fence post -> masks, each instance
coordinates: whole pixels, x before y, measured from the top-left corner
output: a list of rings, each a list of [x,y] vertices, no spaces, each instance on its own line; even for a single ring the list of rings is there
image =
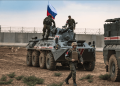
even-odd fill
[[[10,34],[11,32],[11,26],[10,28]]]
[[[1,24],[0,26],[0,34],[1,32]]]
[[[34,28],[34,34],[35,32],[35,26]]]
[[[100,27],[99,29],[99,36],[100,34]]]
[[[86,35],[86,29],[85,27],[85,32],[84,32]]]
[[[23,26],[22,28],[22,34],[23,32]]]

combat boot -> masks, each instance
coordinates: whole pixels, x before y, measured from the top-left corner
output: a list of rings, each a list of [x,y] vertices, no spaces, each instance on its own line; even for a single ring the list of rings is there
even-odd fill
[[[76,81],[77,80],[73,79],[73,85],[76,86],[77,86]]]
[[[69,84],[68,79],[65,79],[66,84]]]
[[[69,84],[68,80],[71,78],[72,74],[71,72],[65,80],[66,84]]]

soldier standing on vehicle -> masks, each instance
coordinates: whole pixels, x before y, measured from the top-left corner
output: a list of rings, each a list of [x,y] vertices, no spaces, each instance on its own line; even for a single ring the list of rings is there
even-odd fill
[[[81,57],[79,52],[76,47],[77,47],[77,43],[75,42],[72,43],[72,48],[68,50],[66,54],[65,55],[65,59],[69,61],[70,69],[71,71],[67,78],[65,80],[66,84],[69,84],[68,81],[72,76],[73,79],[73,85],[76,86],[77,86],[76,81],[76,69],[77,63],[81,62],[83,65],[83,61],[82,57]]]
[[[68,26],[72,31],[75,30],[75,20],[70,17],[72,16],[68,16],[69,19],[68,19],[66,23],[66,28],[67,26],[68,24]]]
[[[44,40],[45,33],[47,28],[46,40],[47,39],[48,39],[50,32],[50,28],[52,25],[52,21],[54,25],[53,24],[53,29],[55,27],[55,23],[53,19],[52,20],[52,15],[50,15],[44,19],[43,24],[44,24],[43,31],[43,36],[42,34]]]

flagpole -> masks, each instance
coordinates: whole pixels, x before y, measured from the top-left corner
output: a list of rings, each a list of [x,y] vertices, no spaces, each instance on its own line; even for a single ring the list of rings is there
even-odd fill
[[[49,1],[49,0],[48,1],[47,9],[48,9]]]

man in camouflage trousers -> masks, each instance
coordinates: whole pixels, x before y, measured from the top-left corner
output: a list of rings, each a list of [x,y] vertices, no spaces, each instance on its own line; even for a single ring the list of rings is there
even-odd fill
[[[69,61],[70,70],[71,70],[70,74],[68,76],[65,80],[66,84],[69,84],[68,81],[72,76],[73,81],[73,85],[76,86],[77,86],[76,81],[76,69],[77,63],[81,62],[83,65],[83,58],[81,57],[79,52],[76,47],[77,47],[77,43],[75,42],[72,43],[72,48],[68,50],[66,54],[65,55],[65,59]]]
[[[42,34],[44,40],[45,33],[47,28],[46,40],[47,39],[48,39],[50,32],[50,28],[52,25],[52,21],[54,25],[52,26],[55,27],[55,23],[53,19],[52,20],[52,15],[50,15],[44,19],[43,24],[44,24],[43,31],[43,36]]]
[[[75,20],[70,17],[72,16],[68,16],[69,19],[68,19],[66,23],[66,28],[67,26],[68,24],[68,26],[72,31],[75,30]]]

